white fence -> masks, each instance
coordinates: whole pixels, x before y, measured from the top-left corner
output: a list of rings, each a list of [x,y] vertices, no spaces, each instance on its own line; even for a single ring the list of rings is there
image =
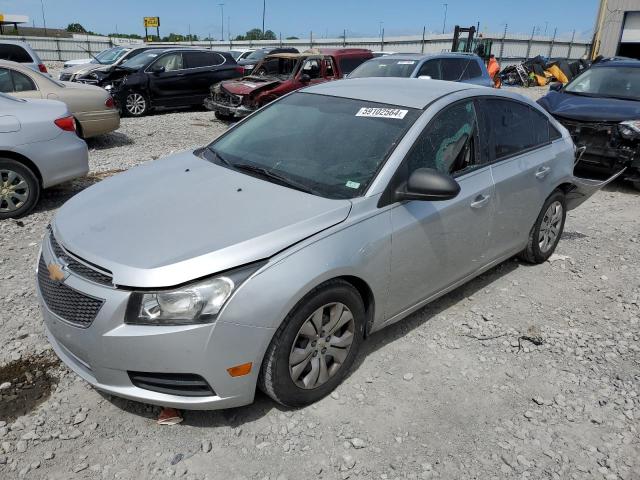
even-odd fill
[[[351,47],[366,48],[378,51],[437,53],[450,50],[452,41],[452,33],[409,36],[378,38],[322,38],[318,39],[311,37],[304,39],[264,41],[214,41],[178,42],[182,45],[192,45],[221,50],[227,50],[235,48],[250,48],[284,46],[296,47],[301,51],[310,48],[335,47]],[[538,55],[553,58],[577,59],[590,52],[590,42],[571,38],[561,38],[507,34],[484,34],[483,38],[493,41],[492,51],[504,66],[520,62]],[[30,44],[44,61],[62,61],[85,57],[89,53],[93,54],[118,44],[139,43],[140,41],[116,38],[74,35],[75,38],[21,37],[7,37],[23,40]]]

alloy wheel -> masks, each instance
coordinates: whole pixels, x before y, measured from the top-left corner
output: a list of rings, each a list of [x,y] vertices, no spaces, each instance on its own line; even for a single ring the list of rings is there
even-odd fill
[[[542,220],[539,232],[538,244],[541,252],[546,253],[554,246],[559,235],[563,217],[563,206],[559,201],[555,201],[550,204]]]
[[[146,107],[146,101],[143,95],[136,93],[130,93],[126,99],[126,108],[128,112],[132,115],[141,115],[145,111]]]
[[[29,186],[25,178],[15,171],[6,169],[0,169],[0,212],[14,212],[23,206],[29,198]]]
[[[346,360],[354,340],[355,328],[355,321],[352,313],[343,303],[330,303],[319,308],[308,317],[299,330],[291,350],[289,358],[289,369],[291,378],[297,386],[303,389],[314,389],[325,383],[338,372]]]

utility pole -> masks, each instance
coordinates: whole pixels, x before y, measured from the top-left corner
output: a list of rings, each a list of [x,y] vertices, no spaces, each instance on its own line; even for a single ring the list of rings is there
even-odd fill
[[[548,27],[548,23],[550,22],[546,21],[545,22],[545,27],[544,34],[546,37]]]
[[[266,4],[266,0],[263,0],[263,6],[262,25],[262,32],[264,38],[265,30],[265,22]]]
[[[219,3],[218,5],[221,9],[221,41],[224,41],[224,3]]]
[[[45,11],[44,7],[43,0],[41,0],[41,6],[43,21],[44,26],[44,30],[45,36],[48,36],[47,31],[46,20],[45,15]]]
[[[444,9],[444,16],[442,33],[444,34],[445,32],[446,22],[448,5],[447,3],[443,3]]]
[[[379,24],[379,37],[383,37],[382,36],[383,27],[382,27],[384,22],[380,21]]]

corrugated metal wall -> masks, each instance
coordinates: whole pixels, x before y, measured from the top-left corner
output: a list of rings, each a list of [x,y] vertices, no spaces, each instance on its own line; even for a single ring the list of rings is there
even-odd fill
[[[640,11],[640,0],[608,0],[606,6],[605,14],[602,24],[598,53],[606,57],[612,56],[616,55],[618,46],[621,36],[624,20],[624,13],[627,11]]]
[[[421,36],[386,37],[383,43],[377,38],[318,39],[306,39],[277,41],[189,42],[182,42],[181,45],[195,45],[222,50],[233,48],[251,48],[273,46],[291,46],[303,50],[315,47],[354,47],[397,52],[412,52],[437,53],[450,50],[452,41],[452,34],[433,34],[425,36],[424,42]],[[533,37],[508,33],[505,35],[484,34],[484,38],[493,41],[492,52],[500,59],[503,66],[520,62],[526,59],[540,55],[547,57],[578,59],[589,51],[590,44],[583,40],[573,40],[569,38]],[[106,37],[67,38],[18,37],[31,45],[44,61],[59,61],[87,57],[89,52],[94,54],[118,43],[118,39],[110,39]]]

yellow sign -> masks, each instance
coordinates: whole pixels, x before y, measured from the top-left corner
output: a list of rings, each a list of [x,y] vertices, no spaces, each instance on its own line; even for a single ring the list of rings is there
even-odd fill
[[[0,22],[4,21],[4,15],[2,14],[0,14]]]
[[[160,21],[159,17],[144,17],[144,27],[153,27],[155,28],[160,26]]]

